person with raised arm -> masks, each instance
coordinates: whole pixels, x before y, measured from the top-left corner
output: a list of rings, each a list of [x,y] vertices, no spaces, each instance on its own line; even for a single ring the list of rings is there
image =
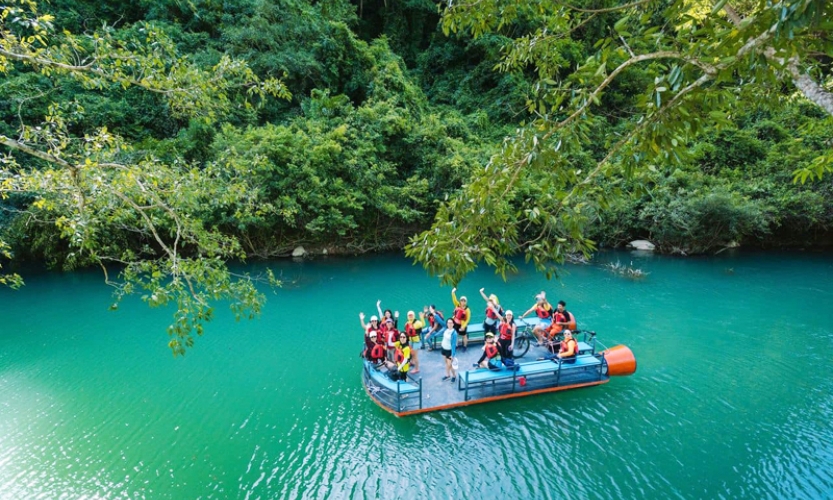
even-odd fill
[[[388,319],[392,319],[394,327],[398,329],[398,325],[399,311],[392,312],[390,309],[387,309],[383,312],[381,308],[381,301],[380,298],[377,302],[377,310],[381,319],[383,323]]]
[[[370,317],[370,323],[368,324],[365,323],[365,315],[362,311],[359,314],[361,324],[363,329],[368,333],[372,330],[377,330],[378,332],[380,326],[378,317],[374,315]]]
[[[480,293],[487,304],[485,312],[486,318],[483,323],[484,333],[488,332],[492,332],[493,334],[497,334],[498,323],[503,315],[503,310],[500,306],[498,298],[494,293],[488,296],[484,293],[485,288],[481,288]]]
[[[428,345],[428,350],[433,350],[433,344],[432,339],[437,335],[441,333],[445,327],[446,323],[441,311],[437,310],[436,306],[432,304],[428,309],[428,315],[430,328],[425,338],[424,345]]]
[[[458,300],[456,296],[456,287],[452,289],[451,294],[452,300],[455,307],[452,317],[454,323],[454,327],[460,337],[462,337],[462,348],[463,352],[467,351],[468,342],[467,329],[468,324],[471,318],[471,311],[468,306],[467,299],[464,295]]]
[[[545,292],[541,291],[535,298],[536,302],[531,308],[521,315],[521,320],[534,311],[539,320],[538,324],[533,328],[533,332],[536,337],[538,342],[537,345],[543,345],[544,339],[548,330],[552,323],[553,308],[546,298]]]

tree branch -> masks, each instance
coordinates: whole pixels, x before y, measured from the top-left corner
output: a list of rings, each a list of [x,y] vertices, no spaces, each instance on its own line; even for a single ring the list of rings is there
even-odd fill
[[[653,2],[656,0],[638,0],[630,3],[612,7],[597,9],[590,9],[582,8],[563,2],[554,2],[557,4],[572,10],[584,13],[606,13],[624,10],[641,5]]]
[[[22,142],[10,138],[4,135],[0,134],[0,144],[46,161],[50,163],[54,163],[67,168],[74,169],[75,167],[68,162],[59,157],[50,154],[31,147]]]

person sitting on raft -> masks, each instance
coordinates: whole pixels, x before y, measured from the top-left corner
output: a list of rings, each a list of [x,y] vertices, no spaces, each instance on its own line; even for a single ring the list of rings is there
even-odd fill
[[[562,360],[563,363],[571,364],[576,362],[576,360],[578,353],[578,345],[576,340],[574,339],[570,330],[564,330],[564,339],[560,344],[560,349],[556,357]]]
[[[400,333],[396,344],[395,353],[393,361],[387,360],[385,364],[389,371],[390,377],[394,380],[407,380],[407,376],[410,369],[411,350],[406,333]]]
[[[556,310],[554,314],[559,314],[564,318],[557,320],[554,319],[553,323],[561,326],[565,328],[574,329],[576,328],[576,320],[574,315],[565,309],[566,307],[566,301],[560,300],[557,305]]]
[[[463,352],[467,351],[468,338],[467,333],[467,327],[471,317],[471,311],[467,303],[467,299],[464,295],[458,300],[456,296],[456,287],[452,289],[451,294],[452,300],[455,307],[452,317],[455,329],[462,339],[462,348]]]
[[[429,347],[429,350],[433,350],[432,338],[442,332],[446,324],[446,321],[440,311],[436,309],[436,305],[430,305],[428,310],[429,326],[429,331],[425,337],[425,341],[423,347],[426,343]]]
[[[503,310],[500,306],[498,298],[494,293],[488,296],[484,293],[485,288],[481,288],[480,293],[487,304],[485,312],[486,316],[483,325],[484,332],[490,332],[497,334],[498,323],[503,314]]]
[[[483,347],[483,353],[478,361],[472,366],[483,368],[487,368],[494,371],[501,369],[501,356],[499,348],[495,344],[495,335],[491,332],[487,332],[485,335],[485,343]]]
[[[365,349],[363,353],[365,359],[375,364],[379,364],[383,362],[385,357],[385,347],[377,342],[378,332],[372,329],[368,334],[365,335]]]
[[[442,354],[445,359],[446,371],[446,375],[441,379],[444,381],[450,379],[452,383],[456,381],[457,373],[453,366],[453,359],[456,353],[456,346],[458,338],[457,333],[455,329],[453,320],[449,318],[446,323],[446,327],[442,334]]]
[[[553,314],[552,319],[552,324],[545,330],[544,335],[545,343],[551,351],[555,343],[561,340],[558,336],[561,335],[567,320],[566,316],[556,310]]]
[[[538,345],[542,345],[545,332],[550,326],[552,322],[552,317],[553,309],[550,303],[548,302],[544,291],[543,291],[536,295],[536,303],[520,317],[524,318],[533,311],[539,319],[539,323],[533,328],[533,332],[538,341]]]
[[[409,347],[414,346],[421,340],[420,335],[424,326],[424,315],[420,313],[420,318],[416,320],[415,311],[408,311],[407,316],[407,320],[405,326],[405,332],[408,339]],[[419,373],[419,366],[418,351],[414,348],[411,353],[413,363],[413,369],[410,373],[415,374]]]

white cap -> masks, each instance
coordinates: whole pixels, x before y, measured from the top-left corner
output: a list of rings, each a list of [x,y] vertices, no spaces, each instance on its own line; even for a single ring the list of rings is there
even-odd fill
[[[376,315],[372,315],[374,316],[371,316],[370,321],[378,321],[378,317]]]
[[[511,311],[513,310],[507,310],[505,313],[506,316],[510,315],[514,316],[513,312]]]

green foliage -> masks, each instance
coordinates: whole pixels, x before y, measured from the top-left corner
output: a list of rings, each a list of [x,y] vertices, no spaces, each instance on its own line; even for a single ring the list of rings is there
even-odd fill
[[[0,285],[7,286],[13,289],[17,289],[23,285],[22,278],[16,274],[0,274]],[[12,257],[8,244],[0,240],[0,259],[11,259]],[[2,269],[1,265],[0,269]]]
[[[252,210],[239,195],[241,184],[220,176],[215,168],[200,169],[177,160],[167,163],[134,148],[132,144],[104,126],[94,128],[86,124],[87,112],[81,98],[52,101],[51,89],[73,82],[86,91],[109,92],[137,88],[160,95],[172,116],[209,123],[236,107],[253,109],[258,100],[271,96],[290,97],[282,83],[274,79],[259,79],[245,63],[222,54],[212,66],[203,69],[177,53],[175,44],[164,31],[144,22],[118,32],[108,27],[82,35],[54,31],[52,15],[39,14],[36,2],[23,0],[0,8],[0,73],[12,75],[14,83],[10,89],[20,111],[29,100],[40,103],[33,111],[19,112],[14,133],[0,135],[0,143],[11,151],[1,159],[0,196],[23,215],[12,226],[14,240],[25,241],[25,227],[32,222],[47,228],[36,233],[32,247],[48,250],[60,249],[64,266],[100,264],[107,281],[117,288],[117,298],[141,289],[152,292],[144,298],[153,306],[176,302],[175,320],[169,329],[173,354],[181,355],[211,317],[211,302],[227,300],[238,317],[258,314],[263,298],[249,277],[232,277],[225,265],[225,259],[245,257],[237,239],[208,227],[196,215],[207,200],[234,204],[237,211],[245,214]],[[119,279],[110,283],[106,264],[113,262],[123,265]],[[119,109],[108,106],[102,120],[112,120]],[[16,276],[3,276],[3,284],[18,284]],[[0,240],[0,250],[8,257],[7,243]],[[34,89],[21,84],[26,80],[37,83]]]
[[[792,182],[792,172],[796,165],[811,164],[824,149],[823,144],[793,139],[780,124],[790,122],[799,130],[809,123],[822,126],[815,118],[795,115],[799,106],[789,104],[783,111],[762,113],[760,108],[748,109],[736,118],[746,128],[726,128],[715,134],[708,133],[692,148],[695,152],[687,163],[647,172],[626,182],[625,190],[630,196],[617,198],[610,208],[601,213],[599,221],[588,228],[589,235],[604,245],[616,246],[635,238],[648,238],[664,251],[690,254],[719,251],[732,244],[779,245],[803,245],[821,242],[819,238],[833,230],[833,189],[827,184],[798,185]],[[833,120],[826,120],[828,133],[833,133]],[[755,139],[754,133],[766,140]]]
[[[815,181],[833,169],[829,58],[831,3],[818,0],[707,2],[698,0],[556,1],[462,0],[438,5],[424,0],[385,1],[311,0],[144,0],[126,5],[112,1],[73,0],[52,6],[54,15],[42,14],[34,1],[17,0],[0,9],[0,142],[6,150],[0,171],[0,258],[38,259],[60,270],[99,265],[119,298],[137,292],[150,306],[176,304],[170,348],[182,355],[213,316],[216,301],[229,302],[237,318],[256,315],[264,303],[253,282],[273,277],[236,276],[225,267],[225,260],[283,255],[299,244],[362,251],[402,246],[417,230],[405,252],[447,282],[455,283],[481,262],[504,275],[514,269],[511,256],[520,253],[551,277],[564,258],[638,237],[652,238],[664,251],[713,252],[735,243],[763,245],[820,241],[833,227],[833,187]],[[0,284],[19,284],[15,275],[0,275]]]
[[[469,34],[475,39],[500,35],[513,37],[503,48],[499,69],[516,74],[534,71],[537,81],[531,87],[525,122],[484,169],[438,213],[432,228],[413,238],[407,253],[446,280],[455,281],[482,260],[502,273],[511,268],[510,256],[520,252],[547,271],[573,251],[588,253],[595,247],[586,233],[598,214],[603,215],[618,192],[617,182],[632,175],[698,160],[706,173],[754,164],[764,157],[767,148],[753,131],[732,131],[732,119],[746,101],[776,106],[783,84],[792,84],[828,114],[833,116],[833,95],[823,86],[831,81],[830,75],[817,70],[814,58],[833,47],[829,24],[820,20],[833,16],[833,4],[819,0],[790,0],[744,4],[744,20],[724,1],[704,11],[702,2],[638,0],[627,4],[546,0],[533,3],[473,0],[448,3],[441,22],[445,33]],[[769,225],[758,203],[730,190],[716,193],[674,193],[674,199],[643,212],[642,223],[671,244],[702,239],[696,251],[727,243],[744,235],[762,234]],[[829,166],[832,155],[827,150],[794,172],[801,179],[820,176]],[[594,167],[577,169],[570,163],[588,153],[594,157]],[[715,134],[713,141],[690,150],[689,145],[705,133]],[[521,196],[540,181],[548,188],[531,198]],[[582,38],[583,31],[598,33],[600,37]],[[500,235],[482,228],[501,227]]]

